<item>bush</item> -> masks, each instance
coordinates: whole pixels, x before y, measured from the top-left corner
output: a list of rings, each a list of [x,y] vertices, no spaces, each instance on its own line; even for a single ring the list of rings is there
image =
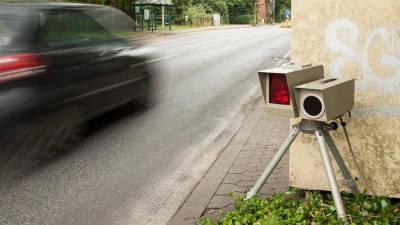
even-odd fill
[[[188,9],[185,13],[188,17],[188,25],[199,26],[208,26],[212,25],[212,20],[213,16],[211,14],[207,14],[205,10],[204,6],[200,5],[195,5],[197,6],[192,6],[188,8]],[[179,24],[186,24],[183,17],[181,23]]]
[[[327,199],[324,199],[321,193],[316,191],[310,193],[308,199],[303,199],[296,197],[297,189],[291,189],[290,191],[277,193],[275,195],[261,199],[255,196],[248,200],[244,200],[243,196],[238,196],[235,200],[235,206],[233,211],[225,213],[219,212],[224,216],[216,221],[209,218],[202,218],[199,224],[206,225],[251,225],[270,225],[274,224],[279,225],[296,224],[294,225],[309,224],[345,224],[342,220],[338,218],[332,197],[329,194]],[[351,195],[342,193],[342,197],[348,219],[351,225],[356,225],[360,224],[365,225],[374,225],[383,224],[387,225],[400,224],[400,211],[399,213],[400,204],[392,205],[386,197],[376,197],[367,195],[367,190],[360,194]]]
[[[282,22],[280,26],[280,28],[291,28],[291,22],[287,23],[286,22]]]
[[[238,16],[229,16],[229,22],[232,24],[252,24],[253,20],[254,20],[254,16],[252,15],[240,15]]]
[[[270,18],[267,18],[266,23],[268,24],[272,24],[270,25],[274,24],[273,18],[272,17],[268,17]]]

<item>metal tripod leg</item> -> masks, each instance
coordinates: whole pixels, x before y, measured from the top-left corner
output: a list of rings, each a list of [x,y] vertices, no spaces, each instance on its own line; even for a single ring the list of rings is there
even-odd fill
[[[318,129],[315,133],[317,139],[323,162],[327,176],[332,195],[338,216],[338,217],[344,219],[342,220],[347,221],[346,216],[344,205],[341,196],[333,168],[328,152],[327,146],[325,141],[325,137],[324,133],[322,129]]]
[[[287,138],[286,138],[284,142],[275,154],[261,176],[258,180],[254,186],[247,194],[246,199],[249,199],[258,193],[259,191],[278,164],[290,146],[297,136],[300,131],[301,130],[296,127],[294,127]]]
[[[359,192],[355,184],[355,181],[350,174],[338,150],[335,145],[333,140],[329,132],[330,131],[324,131],[326,142],[339,167],[348,185],[353,193],[357,193],[358,194]]]

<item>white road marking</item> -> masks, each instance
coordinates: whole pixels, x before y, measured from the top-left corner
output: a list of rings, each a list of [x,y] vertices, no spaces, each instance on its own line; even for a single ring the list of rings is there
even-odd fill
[[[230,41],[235,41],[247,38],[255,36],[260,35],[259,33],[257,34],[255,34],[246,36],[239,38],[233,39]]]
[[[172,54],[174,55],[170,55],[165,57],[160,58],[147,61],[131,65],[130,64],[130,68],[132,68],[146,64],[161,60],[165,59],[179,55],[180,54]]]
[[[267,34],[279,32],[286,31],[288,30],[282,29],[272,29],[274,30],[270,30],[260,33],[263,34]]]
[[[274,33],[275,32],[283,31],[285,30],[281,29],[276,28],[278,29],[273,29],[263,32],[255,34],[242,37],[230,40],[233,41],[235,41],[247,38],[256,36],[264,34]]]
[[[211,47],[218,45],[219,45],[218,42],[217,44],[212,44],[214,45],[205,46],[198,49],[203,49]]]

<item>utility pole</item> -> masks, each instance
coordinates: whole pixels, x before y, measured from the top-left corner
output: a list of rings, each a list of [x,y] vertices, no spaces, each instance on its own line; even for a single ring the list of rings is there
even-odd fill
[[[254,25],[255,26],[256,26],[257,16],[257,2],[255,2],[254,15],[254,23],[253,21]]]
[[[272,9],[273,23],[275,23],[275,0],[269,0],[270,3],[272,3]]]
[[[272,9],[273,17],[273,23],[275,23],[275,0],[272,0],[273,6],[273,11]]]

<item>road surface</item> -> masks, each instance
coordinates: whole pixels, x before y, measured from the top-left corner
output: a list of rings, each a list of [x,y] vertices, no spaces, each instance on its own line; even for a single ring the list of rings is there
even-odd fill
[[[11,175],[2,171],[0,191],[0,224],[132,224],[136,225],[147,224],[150,220],[158,222],[151,224],[166,224],[238,129],[245,110],[259,90],[257,71],[274,67],[279,62],[273,57],[284,57],[290,49],[291,30],[272,26],[206,31],[141,39],[133,42],[136,47],[157,49],[150,64],[160,72],[153,85],[154,91],[151,107],[145,110],[130,113],[124,108],[107,114],[90,122],[88,137],[72,149],[59,156],[27,170],[18,171]]]

